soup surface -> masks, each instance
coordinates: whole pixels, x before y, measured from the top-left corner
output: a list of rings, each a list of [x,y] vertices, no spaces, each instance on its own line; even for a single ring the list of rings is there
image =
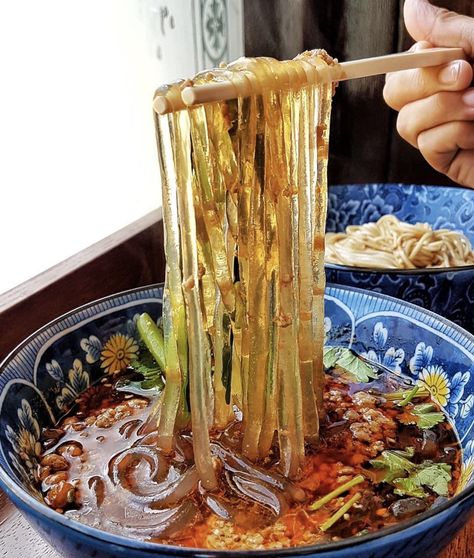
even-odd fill
[[[183,431],[177,434],[174,451],[165,455],[158,447],[156,433],[147,418],[155,399],[116,390],[110,378],[105,378],[82,394],[71,414],[54,429],[43,430],[44,451],[39,473],[46,503],[57,511],[94,527],[134,538],[182,546],[215,549],[262,549],[314,544],[364,534],[399,522],[426,510],[454,493],[460,467],[460,451],[454,432],[422,389],[406,389],[396,376],[386,373],[370,384],[353,383],[343,370],[336,367],[328,373],[324,396],[326,415],[321,422],[319,446],[315,448],[307,447],[304,468],[299,479],[290,482],[278,473],[278,446],[260,463],[254,464],[241,457],[242,431],[238,409],[235,421],[222,432],[211,432],[212,456],[219,483],[218,491],[206,492],[200,484],[194,464],[191,432]]]

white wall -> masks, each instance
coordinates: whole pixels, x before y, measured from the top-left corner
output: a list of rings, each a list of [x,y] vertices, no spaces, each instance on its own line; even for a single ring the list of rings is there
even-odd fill
[[[161,198],[151,104],[154,89],[160,84],[181,77],[186,77],[203,68],[243,54],[242,0],[221,0],[217,16],[226,15],[224,48],[214,60],[205,54],[210,42],[208,20],[216,16],[215,5],[208,0],[203,3],[193,0],[0,0],[0,294],[132,222],[160,205]]]
[[[160,83],[153,60],[136,0],[1,0],[0,8],[0,293],[11,288],[149,212],[160,203],[159,181],[151,113],[151,99],[155,86]]]

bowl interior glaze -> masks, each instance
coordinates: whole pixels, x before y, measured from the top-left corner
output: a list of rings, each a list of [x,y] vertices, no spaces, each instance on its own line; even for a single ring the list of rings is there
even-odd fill
[[[27,506],[34,507],[37,513],[46,513],[57,522],[72,525],[76,523],[37,503],[41,496],[36,488],[36,470],[40,453],[40,431],[42,427],[53,426],[69,409],[78,395],[94,382],[104,376],[120,362],[126,366],[137,350],[136,318],[144,310],[157,319],[161,313],[162,286],[152,286],[125,292],[85,306],[55,320],[34,334],[10,354],[0,367],[0,484]],[[447,509],[454,500],[474,494],[474,337],[452,323],[415,306],[386,296],[347,287],[328,286],[325,297],[326,313],[325,321],[326,343],[350,347],[398,373],[402,373],[427,384],[457,429],[463,450],[463,467],[458,496],[438,509]],[[77,524],[77,530],[123,544],[126,539]],[[151,544],[134,541],[132,545],[147,547]]]

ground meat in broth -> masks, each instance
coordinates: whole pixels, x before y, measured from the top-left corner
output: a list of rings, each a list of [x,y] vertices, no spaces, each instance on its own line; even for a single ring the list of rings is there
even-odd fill
[[[326,417],[322,424],[319,447],[308,448],[304,469],[300,479],[290,484],[277,473],[278,454],[272,452],[264,463],[254,466],[239,457],[240,426],[236,421],[222,433],[212,433],[214,462],[220,481],[220,491],[207,494],[200,486],[193,467],[192,441],[190,432],[179,434],[174,454],[164,455],[156,448],[156,434],[144,432],[143,426],[153,403],[142,397],[115,391],[110,384],[104,382],[92,387],[80,397],[73,414],[61,422],[56,429],[44,430],[43,437],[45,452],[41,460],[39,476],[46,503],[59,512],[100,529],[136,538],[175,545],[216,549],[262,549],[314,544],[377,530],[423,511],[433,503],[436,497],[433,493],[424,501],[414,498],[402,505],[385,484],[374,485],[366,480],[312,513],[309,504],[360,473],[362,467],[384,450],[412,446],[421,452],[429,435],[415,428],[402,427],[395,417],[402,411],[396,405],[366,391],[351,393],[351,385],[329,375],[324,396]],[[444,423],[429,431],[436,441],[434,461],[439,460],[457,446],[453,431]],[[359,501],[326,533],[318,528],[344,503],[344,499],[357,492],[361,494]],[[453,469],[452,493],[459,472],[459,452],[455,451],[450,458]]]

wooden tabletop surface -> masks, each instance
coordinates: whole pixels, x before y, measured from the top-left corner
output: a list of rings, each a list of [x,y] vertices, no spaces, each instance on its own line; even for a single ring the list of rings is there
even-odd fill
[[[60,554],[56,551],[37,534],[22,515],[18,512],[4,494],[0,490],[0,558],[62,558]],[[473,558],[474,534],[474,518],[458,535],[444,552],[440,554],[439,558]]]

